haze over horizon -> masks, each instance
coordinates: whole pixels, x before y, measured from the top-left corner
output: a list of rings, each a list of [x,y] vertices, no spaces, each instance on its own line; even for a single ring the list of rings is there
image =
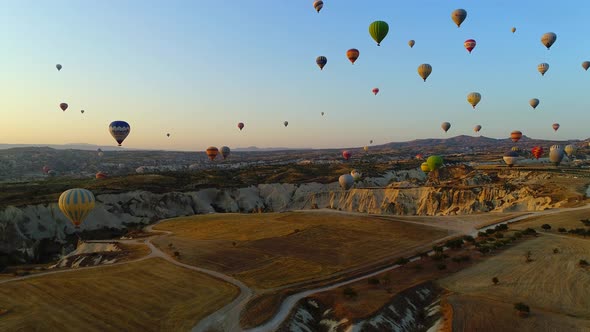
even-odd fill
[[[264,2],[179,2],[146,6],[143,2],[73,3],[63,0],[50,3],[23,1],[5,4],[5,11],[12,13],[3,20],[5,98],[0,103],[4,128],[0,136],[0,143],[21,144],[64,144],[81,141],[103,146],[116,144],[107,129],[112,120],[128,121],[132,130],[122,146],[129,148],[198,151],[210,145],[238,147],[338,148],[366,146],[373,139],[375,144],[473,134],[473,125],[482,124],[481,136],[507,138],[512,130],[520,130],[528,137],[551,140],[585,139],[589,136],[584,125],[590,120],[586,95],[590,74],[581,68],[581,62],[590,59],[587,31],[583,24],[590,2],[572,1],[555,6],[550,1],[498,1],[487,3],[422,1],[402,3],[380,0],[364,6],[352,0],[327,1],[319,14],[312,9],[312,1],[275,4]],[[391,29],[379,48],[368,34],[368,26],[374,20],[385,20]],[[457,8],[465,8],[469,15],[459,30],[451,20],[450,13]],[[431,63],[434,72],[424,83],[415,70],[420,63]],[[551,31],[557,33],[557,41],[548,51],[540,42],[541,34]],[[482,100],[474,111],[465,99],[470,91],[481,92]],[[352,66],[344,54],[348,48],[360,49],[360,58]],[[477,39],[477,46],[470,55],[463,47],[464,39]],[[322,72],[315,64],[315,57],[325,55],[329,60]],[[538,63],[547,62],[551,67],[543,78],[537,71]],[[439,128],[444,120],[453,125],[447,134]],[[532,98],[541,99],[536,111],[527,102]],[[550,126],[557,121],[562,127],[555,133]],[[69,103],[68,111],[58,109],[61,102]],[[239,121],[246,123],[243,132],[236,127]],[[376,97],[370,92],[374,86],[381,90]],[[417,42],[412,49],[406,44],[411,38]],[[57,63],[64,65],[60,72],[55,69]]]

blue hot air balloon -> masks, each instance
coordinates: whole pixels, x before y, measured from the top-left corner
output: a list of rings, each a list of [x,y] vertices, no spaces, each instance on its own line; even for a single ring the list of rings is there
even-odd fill
[[[129,134],[130,132],[130,126],[127,122],[123,121],[113,121],[109,126],[109,130],[111,134],[115,139],[117,142],[120,147],[122,143]]]

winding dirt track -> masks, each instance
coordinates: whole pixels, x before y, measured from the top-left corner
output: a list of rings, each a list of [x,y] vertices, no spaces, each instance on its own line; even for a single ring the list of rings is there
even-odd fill
[[[199,331],[217,330],[226,331],[242,331],[239,324],[241,312],[245,305],[254,295],[254,291],[238,280],[224,274],[214,271],[178,262],[155,246],[151,241],[154,237],[141,240],[115,240],[93,241],[88,242],[101,242],[139,244],[145,244],[150,250],[149,254],[136,260],[104,265],[65,270],[52,271],[25,276],[8,279],[0,280],[0,284],[47,275],[77,271],[85,269],[95,269],[103,267],[121,265],[157,257],[161,258],[172,264],[209,275],[232,284],[240,289],[240,294],[231,302],[200,321],[191,331]],[[314,289],[306,290],[292,295],[283,300],[278,311],[272,319],[262,325],[246,331],[248,332],[269,331],[275,331],[287,317],[298,301],[313,294],[337,288],[385,272],[399,268],[401,265],[391,265],[355,278]],[[545,211],[539,211],[517,217],[482,228],[484,229],[493,227],[497,224],[510,223],[527,219],[536,216],[590,208],[590,204],[584,206],[573,208],[554,209]],[[144,230],[154,233],[162,233],[158,237],[173,234],[170,232],[153,230],[154,226],[168,220],[162,220],[154,224],[147,226]],[[462,234],[476,233],[475,229],[466,229],[462,232],[454,233],[452,237]],[[402,220],[397,220],[401,222],[416,223],[432,227],[441,227],[434,225]],[[417,256],[411,258],[412,262],[421,258]],[[436,239],[432,244],[439,243],[442,239]]]

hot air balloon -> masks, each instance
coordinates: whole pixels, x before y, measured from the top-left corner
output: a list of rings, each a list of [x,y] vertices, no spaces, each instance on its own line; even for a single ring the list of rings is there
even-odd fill
[[[465,41],[464,44],[465,49],[470,53],[474,49],[476,45],[476,41],[473,39],[469,39]]]
[[[218,148],[216,147],[211,146],[206,149],[206,153],[208,157],[210,160],[214,160],[218,154],[219,152]]]
[[[56,64],[56,67],[59,72],[62,68],[62,65],[60,64]]]
[[[474,128],[474,132],[476,132],[476,133],[480,131],[482,127],[481,125],[476,125]]]
[[[324,56],[318,56],[316,59],[316,63],[322,71],[327,62],[327,58]]]
[[[95,196],[88,190],[80,188],[74,188],[66,191],[61,194],[58,201],[58,206],[65,216],[73,223],[76,228],[79,228],[80,224],[85,220],[88,215],[95,207]]]
[[[98,151],[98,156],[101,157],[104,155],[104,152],[100,151],[99,153]]]
[[[238,125],[237,125],[240,131],[244,128],[244,123],[240,122],[239,121]]]
[[[457,26],[459,28],[462,23],[466,18],[467,16],[467,12],[463,9],[457,9],[452,12],[451,17],[454,22]]]
[[[43,173],[47,174],[50,170],[51,170],[49,166],[45,165],[42,169]]]
[[[165,134],[168,136],[166,137],[170,137],[170,133]]]
[[[515,152],[519,154],[521,153],[521,151],[520,147],[516,146],[513,146],[511,149],[511,151]]]
[[[359,50],[352,48],[354,49],[349,49],[346,54],[347,57],[352,64],[356,63],[355,62],[358,58],[360,54]]]
[[[560,128],[560,125],[558,123],[554,123],[553,125],[552,123],[552,128],[553,128],[555,132]]]
[[[512,27],[511,31],[513,32],[511,33],[515,33],[516,29],[515,27]]]
[[[127,122],[123,121],[113,121],[109,126],[109,130],[111,134],[118,144],[120,147],[122,143],[130,133],[130,126]]]
[[[321,115],[324,116],[324,112],[321,112]]]
[[[226,146],[222,146],[221,151],[222,156],[224,160],[229,156],[231,152],[230,148]]]
[[[380,46],[380,42],[387,36],[389,29],[389,27],[387,23],[383,21],[375,21],[369,25],[369,32],[372,38],[376,41],[378,46]]]
[[[476,106],[480,101],[481,99],[481,94],[480,94],[476,92],[472,92],[467,95],[467,100],[472,106],[474,110]]]
[[[441,124],[441,128],[446,132],[450,129],[451,125],[449,122],[444,122]]]
[[[379,88],[373,88],[372,91],[374,94],[375,95],[377,95],[379,91]]]
[[[315,10],[316,10],[318,14],[323,7],[323,1],[319,0],[316,1],[314,1],[313,6]]]
[[[418,154],[414,157],[418,160],[421,160],[425,157],[422,156],[424,155],[420,153]]]
[[[63,111],[64,111],[68,108],[68,104],[66,103],[60,103],[60,105],[59,105],[62,110]]]
[[[354,182],[357,182],[361,180],[362,176],[362,174],[356,170],[352,170],[351,173],[350,173],[353,178]]]
[[[83,115],[85,111],[83,110],[81,110],[81,112]]]
[[[284,126],[287,127],[289,123],[287,122],[289,121],[284,121]]]
[[[513,142],[517,142],[521,139],[522,135],[522,132],[517,130],[516,130],[512,132],[511,133],[510,137]]]
[[[539,159],[542,155],[544,152],[543,148],[539,146],[536,146],[531,149],[531,150],[532,155],[537,159]]]
[[[543,77],[546,72],[547,72],[549,68],[549,64],[545,63],[542,63],[538,65],[538,70],[542,75]]]
[[[349,160],[351,156],[351,152],[350,152],[346,150],[342,152],[342,155],[345,160]]]
[[[436,170],[443,166],[443,158],[439,156],[435,155],[428,157],[427,161],[426,162],[431,172],[432,171]]]
[[[557,38],[556,34],[552,32],[548,32],[548,33],[543,34],[541,38],[541,43],[545,46],[546,46],[548,50],[549,50],[552,45],[553,45]]]
[[[539,99],[535,98],[534,98],[529,101],[530,106],[534,109],[536,109],[536,108],[539,104],[540,103]]]
[[[369,148],[368,146],[364,146],[363,149],[365,152],[368,152]]]
[[[108,177],[107,174],[106,174],[102,172],[98,172],[97,174],[96,172],[95,178],[98,179],[106,179]]]
[[[373,144],[373,140],[370,140],[370,144]]]
[[[503,157],[504,162],[509,166],[507,167],[513,167],[517,162],[520,157],[519,156],[517,152],[513,151],[508,151]]]
[[[425,173],[431,172],[430,171],[430,169],[427,162],[423,162],[420,166],[421,170]]]
[[[410,40],[409,39],[408,44],[410,47],[411,48],[413,48],[414,44],[415,46],[415,42],[414,40]]]
[[[584,61],[582,64],[582,67],[585,68],[583,69],[587,71],[590,67],[590,61]]]
[[[564,151],[562,146],[558,145],[552,145],[550,149],[549,158],[552,163],[556,166],[558,166],[562,160],[564,156]]]
[[[576,150],[577,150],[575,146],[570,144],[565,146],[564,151],[567,155],[567,156],[571,158],[575,154]]]
[[[425,64],[427,63],[419,65],[417,70],[420,77],[423,78],[423,79],[425,83],[427,78],[428,78],[432,71],[432,66],[429,64]]]
[[[343,190],[347,190],[351,188],[353,186],[354,182],[354,178],[349,174],[344,174],[339,177],[339,183],[342,189]]]

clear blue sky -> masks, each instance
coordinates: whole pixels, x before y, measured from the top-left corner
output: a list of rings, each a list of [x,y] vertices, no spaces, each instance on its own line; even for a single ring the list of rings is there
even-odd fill
[[[529,137],[567,139],[589,137],[590,109],[590,73],[581,69],[581,61],[590,60],[589,1],[484,1],[457,1],[327,0],[319,15],[312,7],[313,0],[280,1],[206,0],[180,1],[113,0],[97,1],[20,1],[3,2],[0,36],[3,44],[0,110],[4,130],[0,132],[0,143],[73,143],[116,144],[106,129],[112,120],[126,120],[133,127],[125,147],[201,150],[210,145],[246,146],[337,147],[364,146],[373,138],[375,144],[420,138],[472,134],[475,124],[482,124],[482,136],[506,137],[516,128]],[[388,21],[391,30],[379,48],[368,34],[368,26],[374,20]],[[449,16],[455,8],[466,8],[469,17],[458,29]],[[433,72],[425,84],[415,72],[420,63],[431,63]],[[559,37],[549,52],[540,42],[541,35],[551,30]],[[482,101],[474,112],[465,97],[471,90],[482,93]],[[349,47],[361,50],[356,65],[351,65],[344,55]],[[471,55],[463,48],[464,39],[475,38],[478,44]],[[322,72],[314,62],[319,54],[328,57],[328,63]],[[548,62],[551,68],[544,78],[537,71],[538,63]],[[439,127],[441,122],[450,121],[453,127],[446,135]],[[527,104],[532,97],[542,101],[536,111]],[[63,113],[57,105],[66,101],[71,107]],[[557,134],[550,128],[553,121],[562,124]],[[236,126],[240,120],[247,125],[241,133]],[[374,86],[382,90],[376,97],[370,92]],[[412,50],[406,44],[411,38],[417,42]],[[64,65],[60,73],[54,68],[57,63]]]

